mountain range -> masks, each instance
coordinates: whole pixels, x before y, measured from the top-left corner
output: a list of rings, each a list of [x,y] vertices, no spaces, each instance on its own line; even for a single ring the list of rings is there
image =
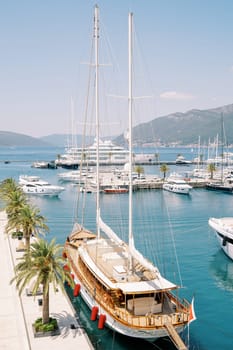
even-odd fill
[[[34,147],[32,146],[39,147],[47,146],[50,144],[48,143],[42,139],[36,138],[23,134],[16,133],[8,131],[0,131],[0,146],[12,147],[17,146],[29,146]]]
[[[203,110],[194,109],[184,113],[176,113],[161,117],[159,117],[149,122],[138,125],[133,129],[133,139],[135,144],[139,146],[142,145],[154,143],[164,145],[174,144],[179,145],[184,145],[197,144],[199,137],[202,145],[207,144],[214,141],[218,135],[221,142],[228,145],[233,144],[233,104],[213,109]],[[123,141],[124,135],[122,134],[114,140],[118,143],[122,143]]]
[[[201,144],[207,144],[219,135],[219,140],[229,145],[233,143],[233,104],[213,109],[202,110],[194,109],[184,113],[179,112],[156,118],[149,122],[140,124],[133,128],[133,134],[134,144],[138,146],[153,145],[184,145],[197,144],[200,137]],[[56,146],[64,147],[67,143],[68,136],[63,134],[55,134],[46,136],[39,138],[35,138],[27,135],[15,133],[7,131],[0,131],[0,146]],[[125,144],[124,134],[111,139],[118,144]],[[77,145],[81,146],[82,140],[82,136],[77,134]],[[93,142],[93,138],[89,138],[89,143]]]

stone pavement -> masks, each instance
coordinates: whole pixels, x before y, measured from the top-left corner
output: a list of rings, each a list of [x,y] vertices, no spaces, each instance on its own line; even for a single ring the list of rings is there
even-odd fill
[[[4,229],[7,222],[6,212],[0,211],[0,265],[1,269],[0,276],[0,350],[35,350],[50,349],[54,346],[58,350],[75,350],[79,349],[86,350],[94,349],[85,332],[80,326],[72,305],[67,295],[58,290],[57,294],[53,292],[53,288],[50,288],[50,315],[57,318],[61,334],[56,336],[51,337],[35,338],[32,329],[32,323],[42,315],[41,309],[38,299],[43,298],[40,296],[27,296],[25,291],[20,298],[14,284],[10,285],[9,282],[14,276],[14,267],[16,260],[22,253],[15,251],[19,241],[16,239],[11,239],[8,235],[4,234]],[[71,324],[75,324],[75,329],[71,329]]]

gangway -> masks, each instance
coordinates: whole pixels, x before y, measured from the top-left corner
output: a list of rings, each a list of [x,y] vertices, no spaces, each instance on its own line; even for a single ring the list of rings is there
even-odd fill
[[[183,341],[173,326],[169,320],[166,321],[165,326],[168,332],[168,334],[176,347],[177,347],[178,350],[187,350],[187,348]]]

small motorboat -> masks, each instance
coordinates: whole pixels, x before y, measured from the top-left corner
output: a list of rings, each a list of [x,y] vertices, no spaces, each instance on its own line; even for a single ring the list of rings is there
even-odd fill
[[[128,187],[114,186],[110,186],[112,187],[108,187],[104,189],[104,193],[113,194],[117,194],[128,193],[129,190]]]
[[[172,174],[163,185],[163,189],[172,192],[182,194],[189,194],[192,188],[181,176],[174,174]]]

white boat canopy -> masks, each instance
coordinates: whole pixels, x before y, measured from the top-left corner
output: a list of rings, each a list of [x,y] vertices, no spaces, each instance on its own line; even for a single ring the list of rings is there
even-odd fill
[[[134,293],[132,294],[144,293],[155,292],[167,290],[176,289],[178,286],[160,276],[159,278],[150,281],[132,282],[117,283],[115,287],[121,289],[124,294],[129,294]]]

